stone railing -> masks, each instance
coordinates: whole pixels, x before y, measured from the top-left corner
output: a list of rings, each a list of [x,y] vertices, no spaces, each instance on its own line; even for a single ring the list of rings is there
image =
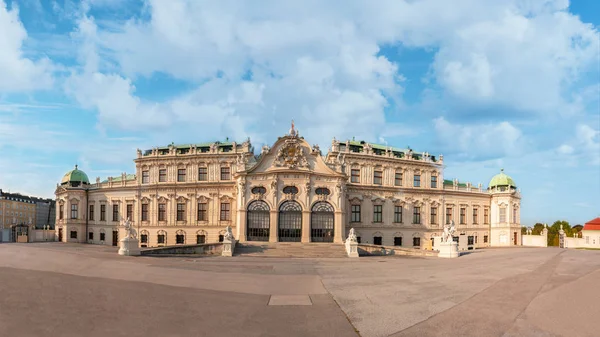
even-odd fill
[[[207,244],[183,245],[172,246],[162,247],[158,247],[146,248],[141,250],[141,256],[158,255],[194,255],[198,254],[205,255],[222,255],[224,243],[205,243]]]
[[[434,257],[438,256],[438,252],[434,251],[411,248],[406,248],[391,246],[387,246],[368,244],[358,244],[358,252],[359,256],[380,256],[395,255],[418,256],[430,256]]]

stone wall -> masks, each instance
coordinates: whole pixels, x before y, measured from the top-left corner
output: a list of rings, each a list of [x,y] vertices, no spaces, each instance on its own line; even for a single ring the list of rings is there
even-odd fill
[[[175,246],[165,247],[151,248],[145,249],[141,251],[141,255],[145,256],[152,255],[188,255],[192,254],[194,255],[198,254],[203,255],[222,255],[223,243],[208,243],[210,244],[189,245]]]

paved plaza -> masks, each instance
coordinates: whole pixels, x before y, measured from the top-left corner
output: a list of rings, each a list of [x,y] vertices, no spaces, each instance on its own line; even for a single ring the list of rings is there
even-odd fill
[[[325,259],[288,259],[245,257],[125,257],[116,255],[116,247],[52,243],[0,244],[0,336],[378,336],[598,336],[595,318],[600,299],[600,251],[523,248],[483,249],[452,259],[397,256]]]

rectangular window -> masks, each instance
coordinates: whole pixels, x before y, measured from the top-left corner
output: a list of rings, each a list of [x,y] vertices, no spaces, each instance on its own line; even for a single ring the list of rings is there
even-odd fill
[[[202,244],[206,243],[206,239],[205,235],[198,234],[197,237],[197,244]]]
[[[403,173],[401,172],[396,172],[395,175],[395,186],[402,186],[403,182]]]
[[[478,222],[478,210],[477,208],[473,208],[473,224],[477,224]]]
[[[378,222],[376,223],[382,222],[382,205],[374,205],[373,208],[374,208],[373,217],[373,222]]]
[[[88,236],[88,240],[93,241],[94,237],[94,233],[93,232],[89,232]]]
[[[500,207],[499,212],[499,223],[506,223],[506,207]]]
[[[178,169],[178,173],[177,180],[179,182],[185,182],[186,178],[186,169]]]
[[[351,205],[351,222],[361,222],[361,206],[359,205]]]
[[[198,181],[207,181],[208,179],[208,171],[207,167],[199,167],[198,170]]]
[[[94,220],[94,207],[95,209],[94,205],[89,205],[89,220]]]
[[[140,237],[140,243],[146,243],[147,245],[148,241],[148,235],[146,234],[141,234]]]
[[[119,221],[119,205],[117,204],[115,205],[113,205],[113,210],[112,221]]]
[[[207,221],[207,204],[205,203],[198,203],[197,221]]]
[[[373,183],[378,185],[382,185],[382,180],[383,172],[381,171],[374,171],[374,174]]]
[[[483,239],[484,241],[484,243],[488,243],[488,235],[484,235]]]
[[[394,246],[402,246],[402,237],[394,237]]]
[[[184,244],[185,240],[185,236],[182,234],[177,234],[176,237],[176,244]]]
[[[373,238],[373,244],[376,245],[382,245],[382,237],[380,236],[376,236],[374,237]]]
[[[148,170],[144,170],[143,172],[142,170],[142,183],[144,184],[149,183],[149,172]]]
[[[360,181],[360,170],[358,169],[351,169],[351,183],[359,183]]]
[[[473,245],[474,243],[474,236],[468,236],[468,245]]]
[[[100,213],[101,211],[100,216],[100,221],[106,221],[106,205],[100,205]]]
[[[157,243],[160,244],[165,244],[165,235],[163,234],[159,234],[157,238]]]
[[[230,203],[221,203],[220,210],[220,220],[223,221],[229,221],[230,219]]]
[[[230,168],[228,167],[221,167],[221,180],[230,180],[231,178],[230,172]]]
[[[105,241],[105,233],[100,233],[100,241]]]
[[[420,207],[414,207],[413,210],[413,224],[419,224],[421,223],[420,214]]]
[[[517,222],[517,209],[513,207],[513,220],[512,222],[516,224]]]
[[[437,176],[431,176],[431,188],[437,188]]]
[[[413,237],[413,247],[420,247],[420,237]]]
[[[133,205],[131,204],[127,204],[126,207],[126,214],[128,219],[132,221],[133,221]]]
[[[177,221],[185,221],[185,203],[178,203],[177,206]]]
[[[159,182],[167,182],[167,170],[165,169],[159,169]]]
[[[77,231],[70,231],[70,238],[73,239],[77,239]]]
[[[224,235],[220,234],[218,237],[219,242],[223,242],[224,240]]]
[[[437,207],[431,207],[430,223],[432,224],[436,224],[437,222]]]
[[[59,210],[59,219],[63,219],[64,213],[64,205],[60,205]]]
[[[450,222],[452,219],[452,209],[453,208],[450,207],[446,208],[446,224],[450,224]]]
[[[142,213],[141,215],[142,217],[142,221],[148,221],[148,209],[149,205],[147,204],[143,204],[141,205],[142,209]]]
[[[165,203],[162,203],[158,204],[158,221],[166,221],[166,205]]]
[[[394,222],[397,223],[402,223],[402,217],[403,207],[401,206],[394,206]]]
[[[485,208],[484,211],[484,224],[489,224],[489,209]]]
[[[71,204],[71,219],[77,219],[78,217],[78,205],[76,204]]]
[[[420,175],[419,173],[415,173],[414,176],[414,185],[412,186],[416,187],[420,187]]]
[[[465,224],[466,222],[466,208],[460,208],[460,224]]]

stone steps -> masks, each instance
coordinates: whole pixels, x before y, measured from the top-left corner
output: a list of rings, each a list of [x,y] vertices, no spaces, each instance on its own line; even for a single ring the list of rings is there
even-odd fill
[[[298,258],[343,258],[347,257],[345,248],[342,244],[324,243],[278,243],[256,242],[237,243],[235,250],[234,255],[239,256],[267,257]]]

